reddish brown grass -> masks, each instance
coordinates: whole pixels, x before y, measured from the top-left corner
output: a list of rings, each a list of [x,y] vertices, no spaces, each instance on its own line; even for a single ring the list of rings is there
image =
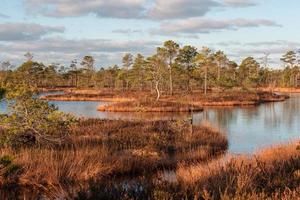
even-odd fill
[[[268,87],[270,88],[260,88],[260,90],[269,92],[270,91],[284,93],[300,93],[300,88],[281,88],[275,87],[277,88]]]
[[[80,189],[87,187],[90,180],[109,179],[109,177],[133,177],[144,174],[152,174],[162,169],[175,169],[180,162],[190,163],[197,162],[202,162],[210,160],[225,153],[227,148],[227,141],[224,135],[209,128],[205,127],[194,127],[193,133],[189,124],[181,121],[128,122],[124,121],[90,120],[84,120],[71,129],[71,134],[67,141],[61,146],[51,148],[42,146],[38,148],[25,148],[16,150],[9,148],[2,148],[0,151],[0,156],[9,155],[14,158],[14,164],[21,166],[21,170],[16,174],[8,178],[2,173],[0,173],[0,192],[9,187],[13,187],[17,190],[30,189],[52,198],[62,196],[72,196]]]
[[[107,105],[102,105],[98,107],[98,111],[123,112],[189,112],[193,109],[195,111],[201,111],[203,106],[251,106],[256,105],[261,103],[283,101],[287,99],[288,97],[284,95],[277,95],[272,93],[264,92],[250,92],[232,91],[221,93],[210,93],[207,95],[203,95],[202,93],[196,92],[187,95],[163,96],[160,101],[156,101],[150,98],[143,99],[139,98],[137,100],[118,103],[111,104]]]
[[[121,112],[189,112],[193,111],[196,112],[203,111],[203,108],[201,107],[186,103],[171,102],[161,101],[151,101],[147,100],[149,101],[135,101],[125,102],[99,106],[98,109],[100,111]]]
[[[41,98],[47,100],[70,101],[94,101],[117,102],[117,103],[111,105],[98,107],[100,111],[110,111],[129,112],[134,111],[171,112],[181,110],[185,112],[189,109],[187,107],[193,106],[196,108],[206,106],[250,106],[257,105],[262,103],[284,101],[289,97],[285,95],[277,95],[273,93],[258,91],[259,92],[252,91],[232,90],[221,92],[212,91],[205,95],[201,91],[196,91],[186,94],[176,93],[172,96],[165,94],[162,95],[160,101],[156,102],[155,100],[155,96],[148,92],[124,91],[126,92],[107,90],[69,90],[66,94],[54,95],[49,95]]]
[[[238,157],[225,160],[215,161],[205,165],[201,164],[186,167],[182,165],[177,171],[178,180],[183,189],[192,194],[201,198],[208,199],[253,199],[257,198],[261,199],[274,198],[278,199],[300,197],[300,178],[299,174],[300,166],[300,153],[296,149],[296,145],[289,145],[276,148],[272,148],[261,152],[251,157]]]

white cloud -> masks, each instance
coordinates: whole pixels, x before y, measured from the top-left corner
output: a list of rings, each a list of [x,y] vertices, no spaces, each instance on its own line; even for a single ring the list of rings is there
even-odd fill
[[[141,16],[146,0],[88,0],[90,1],[82,0],[25,0],[25,5],[30,13],[34,12],[42,15],[56,17],[71,17],[82,16],[90,14],[94,14],[100,17],[128,18],[136,18]]]
[[[53,17],[72,17],[83,16],[91,14],[95,14],[99,17],[120,18],[149,19],[155,20],[164,19],[179,19],[193,17],[200,17],[206,15],[207,13],[215,8],[242,7],[252,6],[256,4],[249,0],[87,0],[23,0],[29,14],[36,14]]]
[[[137,34],[142,34],[143,32],[143,30],[137,29],[117,29],[112,31],[113,33],[124,34],[128,35]]]
[[[189,35],[194,34],[209,33],[214,31],[231,30],[236,30],[242,28],[256,27],[267,26],[273,26],[278,27],[279,25],[275,22],[270,20],[260,19],[240,19],[222,20],[218,20],[198,18],[192,18],[184,20],[180,20],[173,22],[166,22],[161,24],[159,29],[155,29],[151,30],[151,34],[166,35],[175,35],[179,36],[188,34]]]
[[[257,42],[245,43],[244,45],[250,46],[261,47],[266,46],[264,47],[275,46],[289,46],[291,47],[300,46],[300,42],[295,42],[280,40],[276,40],[278,41],[269,41]]]
[[[147,56],[151,54],[155,51],[155,47],[159,45],[159,43],[152,41],[144,41],[140,40],[128,41],[121,41],[100,39],[86,40],[69,40],[61,38],[46,38],[36,41],[28,41],[10,42],[0,43],[0,52],[4,52],[0,58],[0,60],[9,60],[16,64],[20,64],[25,59],[23,55],[28,51],[32,52],[34,54],[37,61],[45,62],[47,64],[57,62],[64,64],[68,64],[71,60],[75,58],[80,59],[85,55],[91,55],[95,56],[96,61],[99,66],[105,66],[115,64],[120,64],[123,54],[128,52],[135,54],[139,52]]]
[[[149,17],[155,19],[172,19],[185,18],[199,16],[203,16],[213,8],[217,7],[222,5],[218,2],[214,0],[174,0],[170,1],[162,0],[155,0],[154,7],[150,9],[149,13],[148,14]]]
[[[262,59],[267,53],[269,56],[269,64],[273,67],[278,67],[282,66],[280,59],[285,52],[292,50],[296,50],[300,48],[300,43],[298,42],[282,40],[277,40],[273,41],[268,41],[248,42],[232,41],[212,43],[209,45],[215,49],[222,49],[227,53],[229,57],[233,59],[239,63],[246,57],[251,56],[255,58],[260,62],[264,59]]]
[[[223,0],[223,4],[231,7],[243,7],[254,6],[258,4],[252,0]]]
[[[158,45],[158,43],[151,41],[121,41],[101,39],[89,39],[75,40],[59,38],[46,38],[46,39],[35,41],[22,41],[9,43],[0,45],[0,50],[2,46],[4,48],[10,47],[6,50],[11,52],[17,51],[22,52],[26,51],[57,52],[71,53],[86,52],[86,53],[91,52],[123,52],[130,51],[134,52],[142,50],[144,52],[148,50],[150,46]]]
[[[0,24],[0,41],[20,41],[37,40],[42,38],[43,36],[48,35],[54,33],[60,33],[64,32],[65,28],[64,27],[52,26],[44,26],[39,24],[29,23],[3,23],[5,24]]]

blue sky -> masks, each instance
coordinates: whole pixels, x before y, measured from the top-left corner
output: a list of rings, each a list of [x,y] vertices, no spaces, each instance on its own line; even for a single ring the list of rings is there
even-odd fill
[[[120,63],[122,55],[128,52],[135,54],[139,52],[147,56],[154,52],[156,47],[160,45],[166,40],[172,39],[182,45],[193,45],[200,49],[204,45],[216,50],[223,50],[232,59],[239,62],[248,55],[259,59],[266,53],[270,54],[270,62],[275,68],[280,65],[279,57],[286,51],[300,49],[300,27],[296,22],[300,15],[298,11],[300,4],[299,0],[186,0],[60,0],[2,0],[0,15],[0,61],[8,60],[17,65],[25,59],[23,55],[28,51],[33,52],[35,60],[41,61],[47,64],[56,63],[69,64],[71,59],[79,59],[85,55],[94,55],[98,68]]]

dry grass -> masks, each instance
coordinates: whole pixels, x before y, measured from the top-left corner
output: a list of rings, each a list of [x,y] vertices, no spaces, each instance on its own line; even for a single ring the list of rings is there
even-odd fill
[[[44,96],[42,99],[46,100],[69,101],[93,101],[116,102],[115,104],[99,107],[99,111],[109,111],[130,112],[143,111],[147,112],[151,111],[156,112],[172,112],[180,110],[187,112],[189,107],[193,106],[197,108],[205,106],[250,106],[257,105],[262,103],[284,101],[289,97],[285,95],[277,95],[273,93],[260,91],[257,92],[253,91],[243,91],[239,89],[220,92],[212,91],[205,95],[200,91],[196,91],[186,94],[180,93],[176,93],[172,96],[163,93],[160,101],[156,102],[155,100],[155,96],[145,91],[140,92],[132,91],[124,91],[126,92],[107,90],[93,90],[72,90],[66,91],[66,94]]]
[[[31,190],[38,191],[42,194],[48,195],[52,197],[62,195],[67,196],[66,189],[70,187],[77,187],[86,185],[92,178],[104,176],[110,173],[113,167],[103,163],[103,158],[108,154],[102,149],[98,148],[86,148],[88,149],[72,150],[39,149],[21,149],[17,151],[10,149],[2,149],[0,152],[1,157],[6,155],[10,155],[14,158],[13,162],[21,167],[20,172],[10,178],[5,177],[1,173],[0,182],[1,188],[10,187],[16,187],[15,190],[22,190],[27,188],[31,188]]]
[[[64,91],[69,91],[75,89],[74,87],[64,86],[60,87],[46,87],[38,88],[38,91],[41,92],[49,92]]]
[[[180,98],[179,97],[180,101],[187,102],[193,102],[193,104],[200,106],[238,106],[257,105],[262,103],[271,102],[283,101],[286,100],[287,96],[283,95],[277,95],[273,93],[265,92],[242,91],[236,90],[232,90],[234,91],[218,92],[208,93],[206,96],[198,92],[184,96]]]
[[[193,111],[196,112],[203,111],[203,108],[201,107],[186,103],[174,102],[161,101],[149,100],[148,101],[144,100],[142,101],[133,101],[125,102],[99,106],[98,109],[99,111],[120,112],[189,112]]]
[[[41,99],[45,100],[62,101],[94,101],[115,102],[121,102],[132,101],[136,99],[136,97],[143,97],[145,98],[150,95],[146,92],[123,91],[113,90],[107,90],[103,89],[99,90],[93,89],[67,89],[69,90],[64,90],[65,94],[53,95],[49,95],[41,97]]]
[[[98,111],[121,112],[189,112],[193,109],[195,111],[202,111],[202,107],[207,106],[250,106],[257,105],[262,103],[283,101],[287,99],[288,97],[284,95],[277,95],[272,93],[266,92],[253,92],[231,91],[220,93],[208,93],[206,96],[201,93],[197,92],[191,93],[193,94],[181,95],[177,94],[173,96],[162,96],[161,101],[156,101],[152,98],[148,97],[145,99],[139,98],[135,100],[118,103],[111,104],[107,105],[102,105],[98,107]]]
[[[115,95],[108,93],[104,93],[100,94],[96,93],[95,94],[91,93],[86,94],[78,93],[68,93],[64,94],[60,94],[43,96],[41,98],[42,100],[55,101],[95,101],[114,102],[125,102],[134,100],[133,98],[120,96],[119,95]]]
[[[252,156],[244,156],[220,158],[226,151],[228,144],[225,136],[209,127],[192,127],[185,121],[161,121],[143,122],[115,121],[91,119],[82,121],[71,129],[71,135],[64,145],[51,148],[43,147],[18,149],[4,148],[0,149],[0,156],[9,155],[14,158],[13,163],[21,167],[7,175],[7,170],[0,165],[0,197],[4,199],[33,198],[44,196],[52,198],[103,199],[219,199],[225,200],[233,199],[238,200],[253,199],[298,199],[300,195],[300,154],[297,144],[293,144],[266,149]],[[171,181],[162,174],[165,170],[170,172],[175,171],[175,180]],[[19,196],[6,196],[15,194]]]
[[[211,200],[268,200],[282,200],[299,199],[300,195],[300,153],[296,149],[296,145],[288,145],[269,149],[248,157],[228,157],[207,163],[200,163],[192,165],[181,164],[177,170],[175,176],[175,180],[168,180],[165,175],[159,174],[157,178],[142,177],[135,180],[131,183],[127,184],[128,187],[124,188],[124,182],[110,183],[98,181],[91,184],[91,189],[87,191],[81,191],[80,195],[78,199],[135,199],[139,200],[146,199],[183,199],[192,200],[196,199]]]
[[[179,162],[198,161],[206,161],[212,158],[225,153],[228,145],[226,137],[221,133],[215,131],[208,127],[193,127],[193,132],[189,123],[182,121],[164,121],[134,122],[118,121],[96,120],[88,120],[82,122],[78,127],[73,129],[73,134],[82,139],[82,132],[87,136],[84,141],[89,143],[88,140],[94,143],[96,142],[106,146],[111,156],[115,161],[118,157],[122,157],[119,163],[125,163],[126,168],[119,164],[120,169],[116,170],[119,173],[131,173],[142,171],[146,169],[150,171],[161,167],[166,168],[175,168]],[[198,152],[198,154],[193,154],[190,152]],[[188,153],[192,155],[190,157]]]
[[[260,90],[264,91],[268,91],[266,92],[270,91],[284,93],[300,93],[300,88],[284,88],[276,87],[274,88],[270,87],[268,88],[260,88]]]
[[[186,163],[201,162],[207,161],[224,154],[227,148],[227,141],[224,135],[207,127],[195,127],[192,134],[190,127],[187,123],[180,121],[129,122],[125,121],[89,120],[84,120],[71,129],[71,134],[67,141],[61,146],[53,147],[24,148],[15,150],[10,148],[2,148],[0,151],[0,158],[8,154],[14,158],[13,163],[22,167],[16,172],[12,173],[9,177],[5,176],[3,168],[0,174],[0,194],[8,188],[15,188],[11,191],[20,191],[33,190],[37,196],[42,194],[52,198],[61,196],[68,197],[76,195],[79,189],[87,190],[89,181],[94,180],[108,180],[114,177],[122,178],[126,177],[130,179],[145,174],[152,174],[163,169],[176,169],[177,165],[182,162]]]
[[[201,164],[197,164],[193,166],[181,166],[177,171],[178,180],[180,185],[184,191],[199,198],[208,199],[292,199],[300,196],[300,178],[299,174],[300,166],[300,154],[295,145],[290,145],[269,149],[261,152],[251,157],[243,157],[231,158],[227,160],[223,160],[215,161],[205,165]]]

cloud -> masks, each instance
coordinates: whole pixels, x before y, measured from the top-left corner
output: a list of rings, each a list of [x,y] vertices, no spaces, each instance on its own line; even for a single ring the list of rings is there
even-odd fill
[[[282,40],[279,40],[275,41],[270,41],[256,42],[246,43],[243,45],[252,46],[256,46],[254,47],[260,46],[258,47],[265,46],[267,47],[272,46],[292,46],[292,47],[296,46],[300,46],[300,42],[294,42]]]
[[[172,19],[185,18],[199,16],[203,16],[212,9],[212,8],[221,6],[221,3],[218,2],[213,0],[174,0],[170,1],[162,0],[155,0],[154,7],[149,10],[148,17],[154,19]]]
[[[53,52],[49,53],[41,52],[37,52],[33,54],[34,58],[35,61],[42,62],[46,65],[48,65],[54,63],[58,63],[65,66],[69,66],[72,60],[77,60],[79,64],[81,60],[84,56],[84,54],[76,53],[77,54],[64,53],[64,54]],[[113,65],[115,63],[120,63],[121,61],[122,55],[117,54],[105,53],[97,54],[92,53],[87,55],[92,55],[95,59],[95,65],[98,69],[101,67],[105,67]],[[5,52],[7,53],[0,54],[0,59],[3,61],[11,61],[12,64],[17,67],[22,63],[26,61],[26,59],[24,56],[25,53],[21,52],[15,53],[14,54]]]
[[[79,53],[65,53],[63,54],[59,52],[52,52],[48,53],[44,52],[35,52],[33,55],[35,61],[42,62],[47,65],[54,63],[58,63],[63,65],[65,66],[69,66],[72,60],[77,60],[79,64],[81,60],[87,54]],[[101,67],[105,67],[112,66],[112,65],[120,63],[123,54],[119,53],[91,53],[87,55],[89,55],[93,56],[95,60],[95,65],[98,69]],[[11,63],[17,67],[27,59],[24,56],[25,53],[21,52],[19,52],[14,54],[8,53],[4,53],[0,56],[1,60],[6,61],[11,61]]]
[[[257,3],[251,0],[223,0],[223,4],[230,7],[246,7],[253,6],[257,5]]]
[[[125,18],[136,18],[141,17],[144,9],[144,5],[147,0],[88,0],[90,1],[82,0],[25,0],[25,5],[30,13],[35,12],[42,15],[54,17],[73,17],[82,16],[90,14],[94,14],[100,17]]]
[[[57,62],[64,64],[69,64],[70,61],[75,58],[80,59],[85,55],[93,55],[97,61],[98,66],[104,66],[121,63],[122,55],[128,52],[135,54],[139,52],[147,56],[155,52],[155,47],[159,45],[159,43],[154,41],[145,41],[141,40],[127,41],[121,41],[101,39],[75,40],[70,40],[62,38],[45,38],[38,41],[28,41],[10,42],[0,43],[0,51],[4,52],[0,58],[0,60],[10,60],[18,64],[24,61],[24,54],[28,51],[32,52],[35,56],[35,60],[44,62],[47,64]]]
[[[237,46],[241,45],[241,42],[235,41],[221,41],[223,42],[214,43],[210,43],[210,45],[215,45],[223,47],[233,46]]]
[[[180,20],[173,22],[166,22],[161,24],[159,29],[150,30],[151,34],[166,35],[173,35],[178,36],[187,34],[189,35],[193,34],[197,34],[210,33],[215,31],[230,30],[236,30],[242,28],[259,27],[264,26],[279,27],[280,25],[273,21],[264,19],[243,19],[221,20],[205,19],[199,18],[192,18],[184,20]]]
[[[47,38],[42,40],[36,41],[32,41],[28,42],[26,41],[14,42],[0,45],[0,48],[7,48],[9,45],[8,51],[15,52],[24,52],[28,51],[39,52],[37,51],[44,52],[54,52],[71,53],[86,52],[84,53],[95,52],[109,52],[113,53],[118,52],[134,52],[141,51],[145,52],[152,46],[158,45],[158,42],[137,40],[135,41],[121,41],[101,39],[89,39],[75,40],[60,38]]]
[[[236,52],[236,54],[242,55],[262,57],[265,53],[270,54],[270,56],[274,58],[278,58],[277,62],[280,63],[280,60],[279,60],[282,55],[288,51],[293,50],[295,51],[300,48],[300,44],[299,42],[295,42],[280,40],[276,41],[265,41],[259,42],[245,43],[239,47],[233,48],[232,49],[233,52]]]
[[[212,43],[211,42],[209,46],[215,49],[221,49],[226,52],[229,57],[239,63],[246,57],[251,56],[255,58],[260,62],[264,59],[261,58],[265,57],[265,54],[269,54],[269,64],[273,67],[277,67],[282,66],[280,59],[284,53],[290,50],[296,50],[300,48],[300,42],[281,40],[275,40],[273,41],[266,41],[248,42],[232,41],[228,41]]]
[[[9,18],[9,16],[4,14],[0,13],[0,18]]]
[[[123,34],[130,35],[135,34],[139,34],[143,33],[143,31],[139,29],[118,29],[111,31],[114,33]]]
[[[37,40],[42,38],[43,36],[48,35],[54,33],[63,33],[65,29],[64,27],[60,27],[56,26],[57,27],[49,26],[45,26],[37,24],[31,23],[3,23],[5,24],[0,24],[0,41],[22,41]]]
[[[146,19],[155,20],[163,20],[178,19],[194,17],[200,17],[206,15],[207,13],[215,8],[244,7],[256,5],[255,3],[249,0],[87,0],[24,0],[25,6],[30,14],[37,14],[50,17],[72,17],[85,16],[91,14],[93,14],[99,17],[116,18]]]

